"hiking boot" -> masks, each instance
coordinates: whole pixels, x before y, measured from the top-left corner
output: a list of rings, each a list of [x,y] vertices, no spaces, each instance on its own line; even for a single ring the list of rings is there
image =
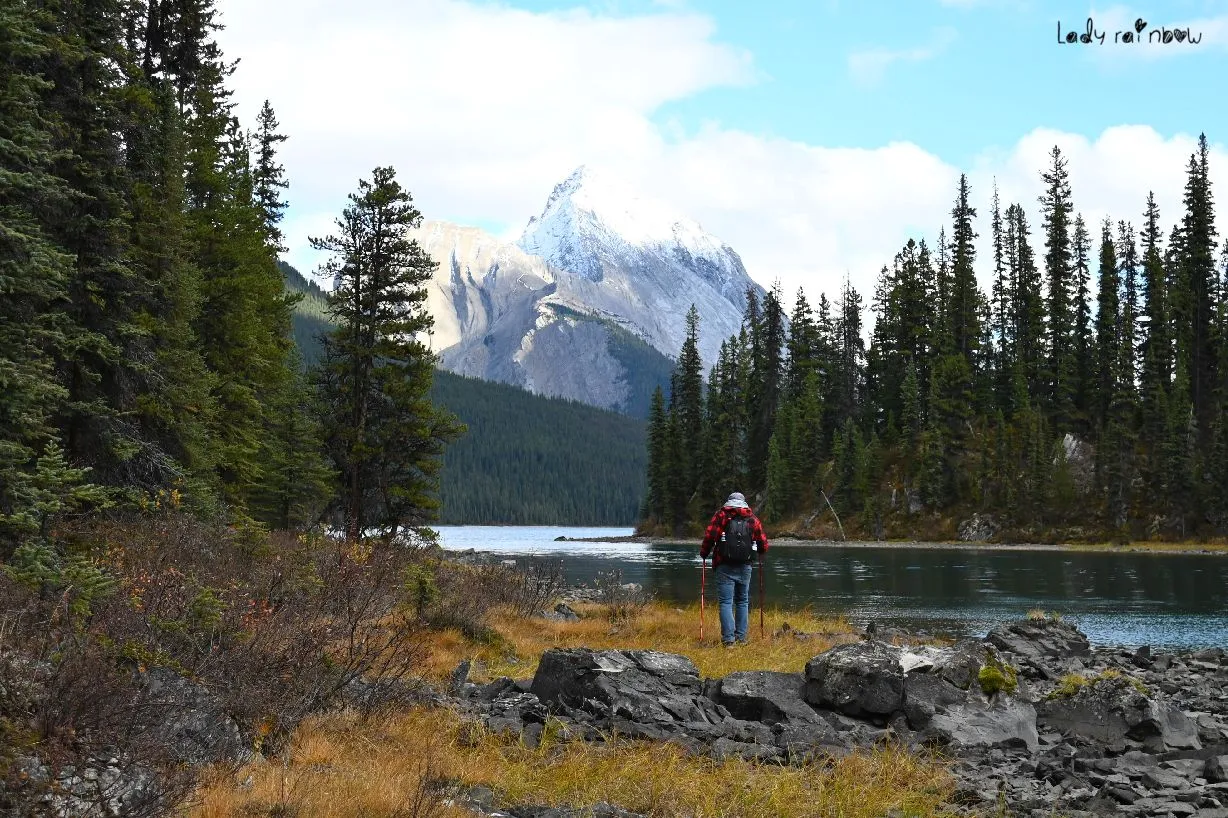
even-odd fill
[[[731,648],[735,646],[735,642],[731,640],[729,641],[723,641],[721,645],[725,648]]]

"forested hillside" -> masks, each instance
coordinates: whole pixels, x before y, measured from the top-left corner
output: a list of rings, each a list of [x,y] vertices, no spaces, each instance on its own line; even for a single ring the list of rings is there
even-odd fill
[[[292,294],[301,294],[300,300],[295,304],[291,318],[292,336],[306,367],[313,366],[319,361],[322,337],[332,329],[327,310],[327,293],[314,282],[310,281],[291,265],[279,260],[278,266],[284,277],[286,288]]]
[[[460,376],[436,370],[432,399],[458,416],[469,431],[446,450],[440,480],[441,522],[478,524],[633,525],[643,498],[645,466],[645,422],[576,402],[537,396],[515,387]]]
[[[459,417],[467,426],[466,434],[446,449],[440,474],[440,522],[453,524],[633,525],[644,495],[645,424],[642,420],[602,410],[577,402],[541,397],[515,387],[457,375],[436,369],[431,398]],[[324,309],[326,293],[289,264],[280,263],[288,291],[306,294],[295,306],[293,318],[294,338],[309,365],[319,359],[319,337],[331,327]],[[634,363],[637,353],[652,363],[664,357],[620,329],[625,337],[628,360]],[[647,367],[649,378],[655,368]]]
[[[649,496],[644,528],[694,529],[732,488],[756,497],[767,520],[790,526],[822,525],[826,534],[837,532],[827,499],[850,532],[868,536],[954,536],[957,523],[981,511],[1004,538],[1141,538],[1210,536],[1228,534],[1228,246],[1218,246],[1208,168],[1208,143],[1203,135],[1185,170],[1183,213],[1163,215],[1151,196],[1120,218],[1089,226],[1077,209],[1064,155],[1055,146],[1044,179],[1036,228],[1022,203],[1002,205],[995,190],[987,213],[978,214],[966,177],[961,177],[949,223],[934,244],[910,239],[882,271],[871,302],[876,318],[868,349],[862,338],[861,295],[846,283],[832,305],[823,294],[814,308],[799,291],[787,329],[780,291],[750,301],[740,335],[728,339],[705,384],[693,332],[681,351],[672,399],[655,396],[650,431]],[[976,259],[977,230],[991,231],[992,258]],[[975,271],[983,264],[993,271],[991,293],[980,290]]]

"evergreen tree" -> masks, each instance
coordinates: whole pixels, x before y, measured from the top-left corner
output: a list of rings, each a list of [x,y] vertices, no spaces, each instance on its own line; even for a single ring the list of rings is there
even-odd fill
[[[434,319],[425,311],[426,286],[435,265],[406,231],[419,225],[422,217],[390,167],[376,167],[370,181],[362,180],[336,224],[338,233],[311,242],[314,248],[334,254],[322,270],[337,283],[329,298],[330,312],[339,328],[324,340],[325,357],[320,376],[325,408],[326,447],[341,480],[340,510],[347,540],[357,541],[372,527],[391,531],[427,523],[438,502],[430,495],[443,446],[462,430],[450,415],[435,408],[429,398],[434,359],[419,337],[431,327]]]
[[[317,522],[331,495],[335,477],[326,464],[321,447],[323,434],[319,421],[319,408],[295,349],[290,360],[292,378],[286,386],[267,400],[270,423],[264,457],[265,477],[254,492],[252,512],[256,518],[278,529],[289,530],[310,526]]]
[[[792,402],[787,400],[780,407],[770,442],[766,473],[767,477],[764,519],[770,522],[782,520],[795,511],[798,491],[798,476],[793,469],[796,463],[792,456],[796,446],[796,415]]]
[[[665,520],[671,532],[676,535],[681,533],[687,521],[687,508],[689,496],[685,481],[684,465],[685,461],[685,454],[682,449],[682,437],[679,414],[673,396],[677,392],[676,388],[671,388],[671,404],[666,414],[664,442],[665,455],[663,459]]]
[[[676,369],[677,376],[675,389],[671,394],[671,405],[676,407],[680,438],[679,443],[682,460],[681,467],[684,494],[689,498],[698,486],[701,476],[703,449],[704,405],[702,363],[698,347],[699,314],[693,304],[686,315],[686,334]]]
[[[1116,251],[1109,222],[1106,218],[1102,228],[1098,281],[1097,314],[1095,331],[1096,361],[1092,410],[1097,428],[1102,430],[1109,417],[1109,408],[1117,389],[1115,379],[1119,369],[1119,351],[1121,344],[1119,294],[1120,287]]]
[[[835,324],[834,379],[830,393],[830,401],[834,421],[842,426],[848,420],[854,417],[862,392],[866,351],[862,331],[862,297],[846,278],[840,301],[837,305],[837,316]]]
[[[790,472],[798,482],[796,496],[798,503],[813,502],[813,498],[809,493],[816,481],[816,477],[825,452],[826,440],[823,436],[824,401],[820,390],[818,373],[811,371],[806,377],[799,395],[795,402],[793,420],[792,449],[784,453],[790,460]]]
[[[932,291],[935,319],[931,328],[931,347],[938,353],[945,354],[951,351],[950,345],[953,338],[951,315],[951,300],[954,287],[949,253],[950,249],[944,225],[939,231],[937,250],[938,254],[937,263],[934,269],[934,284]]]
[[[256,148],[256,159],[253,171],[254,196],[262,217],[265,233],[271,246],[279,253],[285,253],[284,236],[279,226],[287,203],[281,197],[281,191],[288,187],[284,174],[284,168],[277,161],[277,145],[289,138],[278,132],[279,124],[267,99],[259,112],[254,140]]]
[[[972,223],[977,211],[969,205],[970,193],[966,175],[961,173],[958,195],[952,212],[953,228],[951,243],[951,259],[949,315],[949,327],[952,334],[950,348],[964,356],[971,366],[977,359],[981,331],[978,313],[978,290],[975,275],[975,240],[977,236],[973,229]]]
[[[993,191],[991,219],[991,230],[994,265],[994,275],[991,294],[992,304],[993,376],[996,409],[1009,413],[1011,407],[1011,373],[1013,365],[1014,341],[1014,286],[1011,282],[1009,260],[1014,248],[1008,248],[1000,206],[998,187],[995,180]]]
[[[66,340],[55,310],[63,302],[72,268],[72,258],[49,240],[42,227],[65,205],[70,191],[50,171],[56,160],[51,123],[40,102],[50,83],[38,75],[38,65],[52,51],[45,32],[46,18],[26,3],[5,0],[0,3],[0,560],[7,560],[20,540],[38,531],[35,516],[35,463],[57,437],[50,418],[68,394],[54,376],[54,359],[50,353]]]
[[[106,0],[93,0],[52,9],[54,37],[39,72],[51,82],[44,97],[45,114],[55,121],[56,159],[51,169],[73,192],[43,225],[47,237],[72,257],[74,266],[66,284],[65,330],[70,336],[58,364],[58,378],[68,391],[68,400],[59,406],[59,420],[67,461],[90,468],[96,480],[112,486],[131,485],[148,490],[168,484],[175,476],[172,464],[143,437],[133,420],[142,384],[141,362],[148,360],[148,348],[136,325],[135,311],[144,297],[140,280],[126,255],[129,215],[126,198],[130,186],[122,139],[125,81],[121,68],[127,64],[119,3]]]
[[[1095,367],[1094,358],[1094,342],[1092,338],[1089,293],[1090,274],[1089,269],[1090,238],[1082,216],[1078,215],[1075,222],[1073,238],[1074,246],[1074,289],[1075,323],[1073,335],[1075,347],[1075,384],[1074,388],[1077,428],[1085,435],[1089,430],[1090,401],[1093,393],[1092,378]]]
[[[1171,373],[1172,350],[1166,292],[1166,278],[1159,223],[1159,211],[1153,194],[1149,192],[1142,236],[1143,256],[1143,311],[1144,318],[1141,363],[1142,425],[1142,438],[1146,441],[1157,441],[1162,439],[1168,413],[1165,402],[1170,383]]]
[[[644,510],[641,517],[657,523],[664,521],[667,489],[665,483],[667,474],[666,465],[667,427],[664,396],[661,388],[658,384],[652,395],[648,425],[648,449],[647,486],[644,503]]]
[[[1138,298],[1137,293],[1138,266],[1137,249],[1132,225],[1123,221],[1118,225],[1118,249],[1119,277],[1121,281],[1121,317],[1120,342],[1126,353],[1122,358],[1123,369],[1121,373],[1122,383],[1131,393],[1135,392],[1137,371],[1135,363],[1138,342],[1137,331]]]
[[[764,297],[757,342],[752,341],[752,354],[753,380],[751,388],[750,427],[748,458],[749,484],[757,489],[765,486],[767,481],[768,447],[771,437],[780,396],[784,368],[785,324],[778,283]]]
[[[1018,410],[1026,403],[1028,390],[1043,383],[1045,354],[1044,340],[1045,324],[1045,310],[1034,253],[1029,242],[1030,231],[1023,208],[1016,204],[1008,208],[1007,218],[1008,258],[1012,261],[1011,278],[1014,283],[1015,323],[1014,354],[1015,374],[1012,379],[1012,405]]]
[[[924,428],[924,420],[922,409],[921,390],[915,362],[909,362],[902,388],[902,402],[901,421],[904,443],[904,450],[906,461],[915,460]]]
[[[1190,400],[1200,427],[1207,428],[1212,412],[1216,378],[1215,341],[1212,330],[1216,287],[1215,254],[1217,234],[1209,175],[1209,148],[1206,136],[1201,134],[1197,150],[1190,158],[1184,195],[1185,212],[1181,225],[1182,240],[1181,281],[1185,291],[1182,298],[1188,311],[1184,317],[1188,319],[1178,334],[1178,349],[1189,378]]]
[[[1047,192],[1040,198],[1044,221],[1046,255],[1045,262],[1048,283],[1047,374],[1049,410],[1058,431],[1068,430],[1073,424],[1076,363],[1074,357],[1075,346],[1072,337],[1074,317],[1071,305],[1072,251],[1070,231],[1070,220],[1073,209],[1066,160],[1056,145],[1051,152],[1052,163],[1049,170],[1042,174]]]
[[[790,396],[795,398],[800,394],[807,376],[814,371],[817,365],[818,330],[813,313],[802,288],[799,287],[790,319],[787,346],[786,390]]]
[[[182,483],[189,507],[213,510],[218,493],[216,463],[210,430],[215,410],[213,395],[214,379],[203,358],[195,328],[198,317],[201,285],[199,270],[192,257],[185,214],[184,164],[185,160],[184,125],[169,85],[159,81],[148,96],[148,104],[134,113],[129,135],[129,166],[133,181],[130,199],[131,227],[128,240],[133,268],[144,281],[135,320],[152,344],[153,367],[146,371],[138,413],[145,435],[177,465],[169,469]]]

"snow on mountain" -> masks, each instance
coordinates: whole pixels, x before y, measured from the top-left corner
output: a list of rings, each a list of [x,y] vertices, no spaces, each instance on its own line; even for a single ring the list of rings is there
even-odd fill
[[[619,179],[583,166],[554,188],[541,214],[531,220],[516,245],[504,243],[480,230],[439,222],[425,222],[413,235],[439,265],[428,291],[428,307],[436,320],[431,342],[445,368],[462,374],[515,384],[538,393],[569,398],[620,411],[642,412],[653,385],[668,382],[669,369],[685,337],[685,315],[693,303],[700,314],[700,350],[706,370],[714,362],[721,343],[739,329],[748,287],[763,297],[764,289],[750,279],[737,253],[693,221],[674,213],[662,203],[640,197]]]
[[[664,203],[638,196],[625,182],[607,173],[581,166],[554,189],[542,214],[532,218],[517,244],[528,253],[542,257],[564,270],[572,266],[568,259],[578,254],[582,256],[589,242],[606,242],[613,248],[620,244],[633,245],[643,249],[668,246],[680,247],[696,255],[719,257],[727,247],[704,231],[697,222],[674,214]]]
[[[609,173],[583,165],[555,187],[541,214],[531,219],[517,244],[527,253],[543,258],[553,268],[572,273],[601,287],[583,294],[600,302],[591,304],[617,316],[633,331],[667,355],[676,356],[685,335],[684,317],[692,302],[700,313],[701,354],[707,367],[713,363],[721,342],[739,328],[748,287],[763,297],[764,289],[750,279],[737,252],[690,219],[678,214],[659,201],[643,197]]]

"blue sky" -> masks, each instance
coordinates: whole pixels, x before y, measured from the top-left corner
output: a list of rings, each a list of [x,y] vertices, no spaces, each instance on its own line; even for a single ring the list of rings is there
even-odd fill
[[[1107,4],[1096,7],[1067,2],[896,0],[802,0],[663,3],[652,0],[587,3],[527,0],[512,5],[544,12],[560,12],[582,6],[597,12],[634,14],[686,7],[712,17],[716,40],[749,50],[760,76],[754,84],[738,88],[715,88],[663,106],[653,117],[661,126],[676,121],[689,130],[712,118],[749,132],[833,146],[873,147],[895,140],[919,143],[947,162],[964,168],[989,147],[1009,148],[1020,136],[1040,126],[1093,137],[1110,124],[1147,124],[1163,133],[1196,133],[1201,129],[1228,140],[1228,106],[1211,104],[1218,76],[1220,94],[1228,94],[1228,29],[1203,27],[1201,44],[1112,44],[1113,36],[1141,17],[1149,24],[1144,34],[1160,27],[1184,27],[1193,21],[1228,17],[1226,0],[1164,0],[1135,5]],[[1084,31],[1090,16],[1097,30],[1110,32],[1104,44],[1057,44],[1057,29]]]
[[[225,53],[242,59],[234,80],[240,113],[250,120],[263,100],[270,99],[289,137],[282,156],[290,176],[289,259],[309,273],[317,261],[305,239],[327,231],[350,191],[376,164],[393,164],[426,217],[481,226],[503,239],[514,239],[562,179],[581,163],[605,167],[704,226],[740,252],[751,275],[762,283],[832,293],[847,274],[864,294],[871,293],[878,271],[910,237],[934,239],[948,217],[959,173],[969,173],[983,243],[992,185],[1001,187],[1003,203],[1021,202],[1037,224],[1040,174],[1055,143],[1068,155],[1076,209],[1094,226],[1105,218],[1139,221],[1148,191],[1155,191],[1166,227],[1178,219],[1185,165],[1199,131],[1213,143],[1212,178],[1217,190],[1228,188],[1228,112],[1221,101],[1228,76],[1228,0],[1155,0],[1139,5],[999,0],[704,2],[697,0],[348,0],[222,0]],[[1192,26],[1201,44],[1113,43],[1141,16],[1154,27]],[[1089,15],[1106,43],[1059,45],[1056,28],[1084,30]],[[1228,193],[1220,193],[1222,233],[1228,233]]]

